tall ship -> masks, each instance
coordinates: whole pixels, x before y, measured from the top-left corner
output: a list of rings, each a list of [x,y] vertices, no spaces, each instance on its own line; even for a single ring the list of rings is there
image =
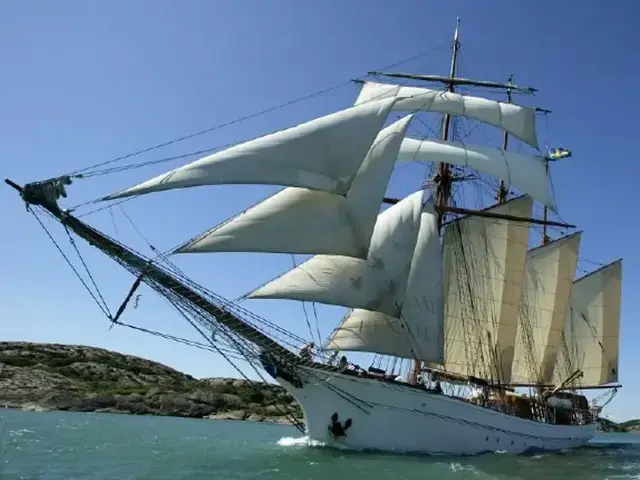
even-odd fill
[[[238,368],[239,359],[260,377],[281,384],[300,404],[304,419],[295,423],[311,440],[357,449],[436,454],[475,454],[487,451],[523,452],[530,449],[559,450],[583,445],[595,435],[600,410],[617,393],[622,260],[613,261],[583,275],[577,273],[582,233],[558,218],[549,174],[553,163],[572,157],[570,149],[540,147],[535,124],[550,111],[517,104],[512,97],[530,98],[536,91],[513,82],[475,80],[458,76],[460,41],[456,26],[448,76],[375,71],[358,80],[356,102],[327,115],[219,150],[138,184],[101,197],[94,202],[107,206],[150,194],[157,199],[169,190],[230,184],[281,186],[280,190],[241,213],[166,252],[156,251],[146,256],[86,222],[77,207],[62,207],[76,182],[100,181],[101,176],[145,166],[154,162],[132,163],[132,155],[50,179],[21,185],[7,178],[5,182],[19,192],[28,209],[56,242],[41,218],[51,216],[82,261],[79,238],[109,256],[133,275],[133,287],[114,314],[107,309],[85,261],[70,262],[111,323],[127,325],[122,316],[143,283],[164,297],[201,337],[190,344],[218,353]],[[306,260],[233,302],[197,283],[174,263],[174,256],[225,252],[304,255]],[[347,312],[329,336],[320,341],[289,332],[279,321],[262,318],[246,308],[251,299],[289,300],[344,307]],[[407,164],[425,165],[425,176],[410,195],[395,199],[387,191],[393,170]],[[455,126],[461,121],[488,127],[501,146],[468,142]],[[410,128],[438,115],[439,129],[417,137]],[[475,89],[498,98],[466,93]]]

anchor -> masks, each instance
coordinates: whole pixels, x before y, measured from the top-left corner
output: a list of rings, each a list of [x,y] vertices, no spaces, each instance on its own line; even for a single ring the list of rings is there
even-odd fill
[[[331,417],[331,423],[328,427],[329,432],[333,435],[334,438],[342,437],[346,437],[346,431],[351,427],[353,419],[349,418],[344,422],[344,426],[339,420],[338,414],[336,411]]]

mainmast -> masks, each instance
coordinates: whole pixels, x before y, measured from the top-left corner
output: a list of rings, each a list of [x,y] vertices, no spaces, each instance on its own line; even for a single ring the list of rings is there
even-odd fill
[[[451,187],[453,180],[450,165],[445,163],[438,164],[438,172],[436,175],[435,182],[437,186],[437,190],[436,207],[445,207],[449,203],[449,199],[451,195]],[[456,26],[452,48],[452,53],[449,76],[450,81],[447,85],[447,92],[455,92],[455,84],[453,81],[456,75],[458,54],[460,45],[459,40],[459,28],[460,18],[457,18]],[[442,141],[449,141],[451,124],[452,118],[450,114],[445,114],[442,123]],[[442,228],[444,213],[439,213],[439,226]]]
[[[437,189],[436,196],[436,207],[439,207],[438,214],[438,228],[442,229],[444,222],[444,218],[446,214],[443,208],[448,205],[451,194],[451,188],[453,181],[450,165],[445,163],[440,163],[434,180]],[[447,92],[454,92],[458,57],[460,47],[459,36],[459,30],[460,18],[458,17],[456,23],[452,48],[452,53],[447,88]],[[452,118],[451,114],[445,114],[442,120],[441,139],[445,141],[449,140]],[[415,360],[413,371],[409,379],[409,383],[417,383],[417,379],[422,369],[424,363],[420,360]]]

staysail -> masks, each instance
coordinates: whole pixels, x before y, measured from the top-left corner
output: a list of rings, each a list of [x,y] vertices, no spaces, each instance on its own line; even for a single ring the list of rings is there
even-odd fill
[[[330,337],[329,344],[333,349],[356,350],[436,361],[441,357],[442,311],[440,245],[436,215],[431,203],[423,201],[424,192],[420,191],[409,196],[380,214],[376,223],[367,260],[338,256],[318,255],[249,294],[249,298],[274,298],[309,301],[344,306],[354,309]]]
[[[241,252],[258,252],[308,254],[330,254],[366,258],[372,233],[387,186],[401,143],[412,117],[410,114],[381,130],[374,141],[344,196],[327,192],[295,187],[286,188],[237,216],[221,224],[178,249],[177,253],[236,251]]]
[[[385,99],[342,110],[281,131],[257,138],[216,153],[163,174],[135,186],[107,196],[104,200],[151,193],[165,190],[206,185],[237,184],[263,184],[301,187],[344,195],[348,190],[367,153],[385,122],[395,100]]]
[[[581,237],[582,233],[578,232],[527,251],[525,278],[521,299],[513,365],[511,375],[507,377],[507,382],[529,384],[551,384],[566,313],[569,308]]]
[[[618,260],[576,280],[573,285],[571,308],[566,315],[554,376],[556,384],[563,382],[578,369],[583,372],[583,377],[578,380],[580,385],[595,386],[618,382],[618,358],[621,298],[622,260]]]

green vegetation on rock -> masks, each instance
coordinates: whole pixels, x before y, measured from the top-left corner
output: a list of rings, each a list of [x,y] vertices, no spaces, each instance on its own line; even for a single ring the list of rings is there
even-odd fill
[[[293,398],[277,385],[229,378],[210,378],[199,380],[164,365],[141,358],[92,347],[54,344],[38,344],[22,342],[0,342],[0,406],[29,409],[88,411],[209,418],[242,419],[288,423],[291,416],[299,418],[302,413]]]
[[[625,433],[632,430],[628,428],[623,424],[619,424],[608,419],[600,417],[598,419],[598,430],[602,432],[613,433]]]
[[[159,363],[98,348],[83,346],[18,342],[0,342],[0,406],[27,409],[88,411],[122,413],[264,421],[289,423],[291,417],[301,418],[301,410],[294,400],[281,386],[258,382],[227,378],[210,378],[199,380]],[[640,431],[640,419],[617,423],[600,417],[598,426],[600,431],[609,432]]]
[[[633,419],[635,420],[631,420],[620,423],[618,426],[627,430],[628,431],[640,431],[640,419]]]

